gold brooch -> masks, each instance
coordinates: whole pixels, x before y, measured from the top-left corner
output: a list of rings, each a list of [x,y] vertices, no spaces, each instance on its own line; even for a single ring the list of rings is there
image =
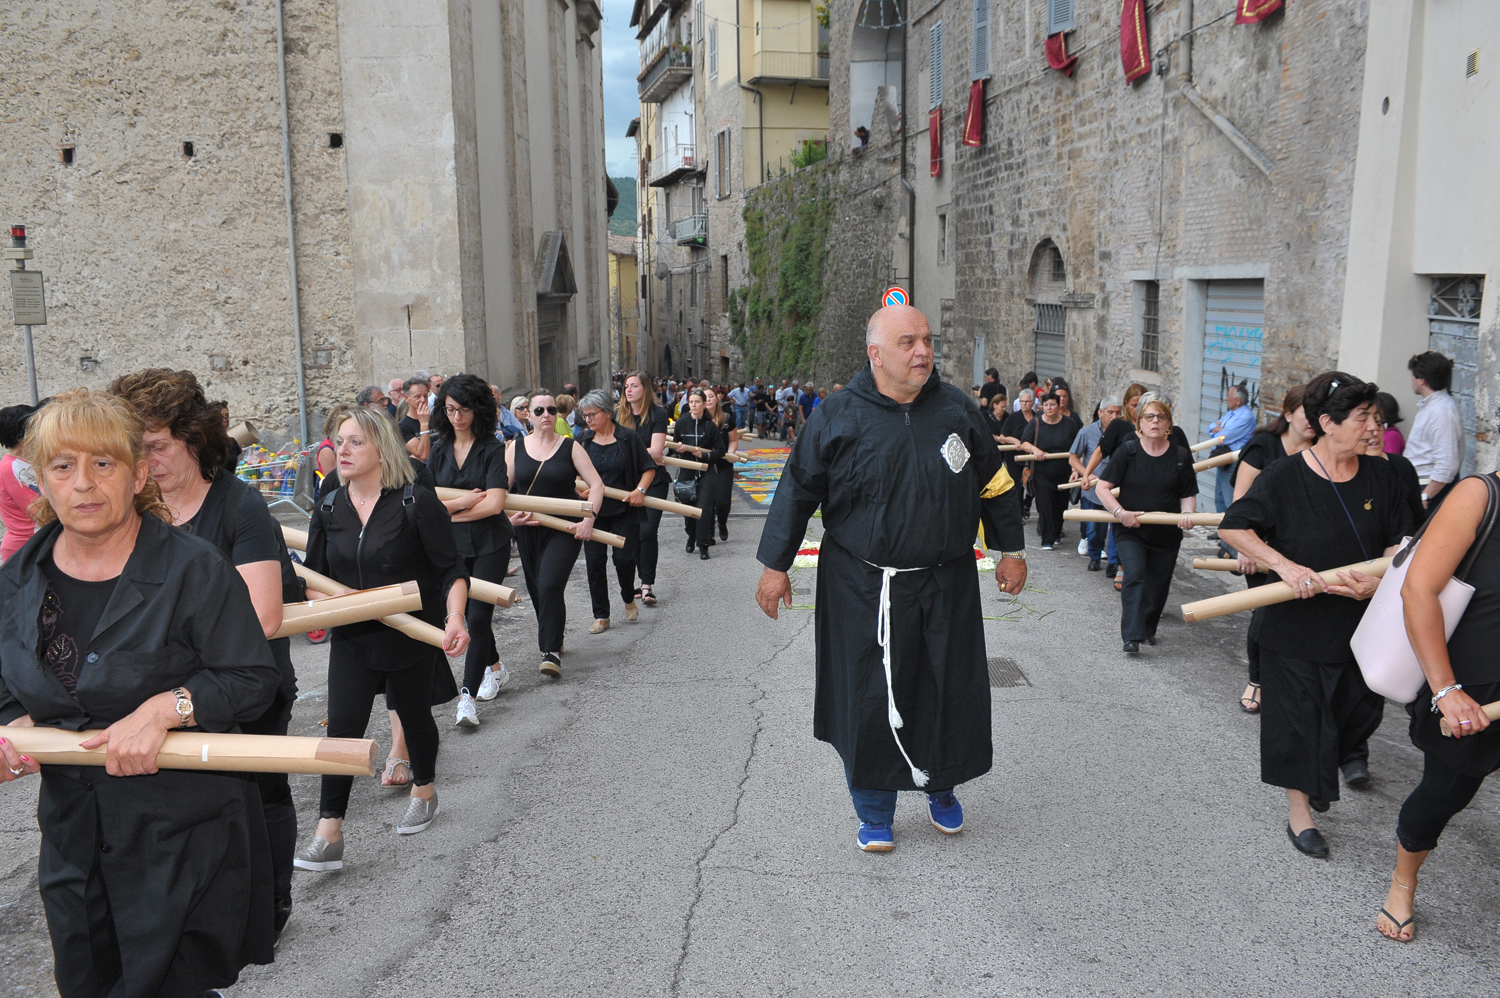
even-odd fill
[[[1372,500],[1367,499],[1364,505],[1364,510],[1372,510]]]

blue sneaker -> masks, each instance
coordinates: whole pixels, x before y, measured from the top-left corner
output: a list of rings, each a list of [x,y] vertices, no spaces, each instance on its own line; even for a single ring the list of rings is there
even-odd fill
[[[953,793],[949,791],[938,795],[928,795],[928,801],[930,820],[934,827],[945,834],[955,834],[961,831],[963,826],[963,814],[961,806]]]
[[[857,842],[859,848],[864,851],[891,851],[894,847],[891,823],[876,823],[862,822],[858,831]]]

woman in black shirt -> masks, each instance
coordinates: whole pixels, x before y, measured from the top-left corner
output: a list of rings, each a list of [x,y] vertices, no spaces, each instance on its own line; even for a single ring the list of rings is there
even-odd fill
[[[146,427],[143,438],[150,474],[160,489],[174,524],[214,545],[228,558],[243,579],[282,679],[275,698],[264,715],[240,726],[245,734],[286,735],[297,688],[288,637],[273,638],[282,623],[283,604],[306,600],[305,589],[293,572],[281,530],[260,493],[222,467],[229,440],[218,404],[209,401],[192,372],[150,369],[115,379],[109,390],[130,406]],[[280,934],[292,909],[291,886],[298,820],[286,773],[264,773],[255,775],[270,840],[274,883],[275,933]]]
[[[1062,534],[1063,524],[1062,514],[1070,495],[1057,487],[1066,482],[1071,472],[1071,465],[1063,460],[1030,462],[1039,517],[1039,536],[1043,550],[1052,550]],[[1033,420],[1022,430],[1021,445],[1028,454],[1067,453],[1077,432],[1073,420],[1063,417],[1060,411],[1060,401],[1056,393],[1047,393],[1041,400],[1042,416]]]
[[[1019,445],[1027,429],[1036,416],[1035,411],[1035,396],[1032,390],[1023,388],[1019,393],[1017,401],[1018,409],[1007,417],[1001,433],[1001,443]],[[1022,505],[1023,518],[1029,519],[1034,495],[1031,467],[1014,462],[1017,452],[1004,452],[1006,467],[1011,476],[1021,487],[1016,489]]]
[[[466,651],[470,639],[464,621],[468,587],[447,513],[432,491],[418,483],[394,424],[383,411],[361,407],[350,410],[335,439],[341,485],[316,504],[309,526],[306,566],[354,590],[416,581],[421,589],[423,619],[445,631],[441,652],[373,619],[333,628],[328,667],[328,736],[363,737],[375,695],[383,692],[400,719],[410,754],[412,786],[408,808],[395,827],[399,835],[425,831],[438,812],[434,783],[439,737],[431,712],[435,670],[448,668],[441,653],[456,656]],[[296,855],[296,867],[317,872],[343,868],[342,821],[347,810],[352,777],[323,776],[318,828],[314,839]]]
[[[504,445],[496,436],[500,413],[487,383],[472,374],[459,374],[442,382],[431,417],[432,440],[427,466],[437,487],[468,490],[463,497],[441,501],[450,515],[455,543],[465,577],[504,582],[508,569],[513,530],[503,510],[508,482]],[[469,598],[465,620],[470,635],[455,724],[476,729],[480,725],[474,700],[492,700],[510,676],[500,661],[492,630],[493,604]]]
[[[728,519],[732,504],[734,464],[724,457],[710,463],[716,474],[713,491],[714,509],[720,540],[728,541]],[[724,438],[726,454],[738,452],[739,433],[732,416],[727,413],[722,403],[723,396],[713,389],[705,389],[705,413],[718,427]],[[716,543],[710,534],[709,546]]]
[[[1376,386],[1342,372],[1327,372],[1307,383],[1303,406],[1318,440],[1297,456],[1270,465],[1224,515],[1219,534],[1233,549],[1265,566],[1293,588],[1299,598],[1267,607],[1259,636],[1262,682],[1261,770],[1263,782],[1286,789],[1289,805],[1288,835],[1300,852],[1326,857],[1329,847],[1312,819],[1311,809],[1323,810],[1339,796],[1339,764],[1379,727],[1384,700],[1365,685],[1348,643],[1379,580],[1357,571],[1345,572],[1343,584],[1327,587],[1317,572],[1390,554],[1411,527],[1411,514],[1388,462],[1361,455],[1365,439],[1379,416],[1375,403]]]
[[[987,428],[997,443],[1001,443],[1006,420],[1010,414],[1009,407],[1009,401],[1002,389],[985,403],[983,411]]]
[[[1121,631],[1126,654],[1137,654],[1142,641],[1154,646],[1157,627],[1167,600],[1184,529],[1192,529],[1190,514],[1196,511],[1197,486],[1191,454],[1186,447],[1171,442],[1172,414],[1168,402],[1153,392],[1141,395],[1137,415],[1139,435],[1120,444],[1101,474],[1096,490],[1098,501],[1121,521],[1114,533],[1123,573]],[[1176,526],[1140,524],[1136,513],[1153,511],[1184,514]],[[1121,489],[1118,499],[1111,492],[1117,485]]]
[[[625,377],[623,394],[617,406],[616,417],[617,425],[633,430],[640,438],[655,463],[655,477],[646,494],[652,498],[666,499],[671,484],[662,460],[668,428],[667,410],[658,405],[650,377],[636,370]],[[657,602],[653,589],[656,579],[658,556],[658,535],[663,511],[646,507],[640,529],[637,566],[641,584],[640,601],[647,606],[655,606]]]
[[[711,544],[714,516],[714,495],[720,473],[716,468],[715,461],[721,459],[726,450],[722,432],[705,411],[705,392],[696,389],[688,396],[688,410],[675,421],[673,432],[673,440],[699,448],[699,455],[709,466],[706,472],[680,467],[677,482],[697,481],[697,503],[703,514],[696,522],[690,517],[684,517],[687,535],[686,552],[692,553],[696,543],[702,560],[709,560],[708,548]]]
[[[1283,399],[1281,413],[1271,424],[1256,431],[1242,448],[1231,477],[1234,484],[1233,499],[1237,500],[1245,495],[1256,478],[1270,465],[1288,456],[1297,454],[1311,446],[1315,438],[1303,408],[1305,386],[1297,385],[1288,390]],[[1261,700],[1260,656],[1258,638],[1264,615],[1264,608],[1257,608],[1252,614],[1247,633],[1248,684],[1240,700],[1240,708],[1248,713],[1259,713]],[[1254,588],[1268,581],[1265,573],[1257,574],[1255,561],[1240,554],[1239,571],[1243,574],[1248,588]]]
[[[578,409],[587,427],[577,437],[605,486],[626,491],[629,497],[624,501],[605,497],[595,528],[624,536],[626,546],[613,550],[613,560],[628,621],[637,621],[635,561],[638,548],[640,525],[644,518],[644,500],[655,477],[655,463],[637,433],[615,423],[608,393],[599,388],[583,395]],[[609,548],[601,542],[588,541],[584,549],[594,621],[589,633],[600,633],[609,627],[610,619],[606,566]]]
[[[571,534],[540,525],[528,513],[518,512],[511,515],[528,593],[538,621],[538,643],[542,656],[539,673],[560,679],[566,617],[565,588],[583,543],[589,541],[604,499],[602,482],[585,449],[556,432],[556,403],[550,392],[542,388],[531,395],[527,405],[535,426],[531,434],[506,444],[511,488],[515,494],[577,500],[576,479],[581,476],[589,486],[589,501],[594,513],[575,525]]]

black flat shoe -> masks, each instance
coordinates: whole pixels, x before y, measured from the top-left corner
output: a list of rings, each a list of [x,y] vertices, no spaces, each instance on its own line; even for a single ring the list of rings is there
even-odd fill
[[[1330,803],[1325,799],[1309,797],[1309,804],[1312,810],[1318,813],[1326,813],[1330,808]]]
[[[695,548],[695,542],[692,540],[688,540],[686,544],[686,553],[690,554],[694,552]]]
[[[719,540],[728,541],[728,532],[727,525],[720,525],[719,530]]]
[[[1131,655],[1138,655],[1140,648],[1140,642],[1136,641],[1128,641],[1124,643],[1123,649],[1126,654]]]
[[[1150,646],[1156,646],[1157,642],[1156,637],[1152,636],[1145,639],[1145,643]]]
[[[707,547],[701,547],[699,554],[700,560],[710,560],[710,555]]]
[[[1367,763],[1363,760],[1355,760],[1343,766],[1342,770],[1346,785],[1356,789],[1367,789],[1371,783],[1371,775]]]
[[[1329,847],[1327,841],[1316,827],[1311,827],[1298,834],[1294,834],[1290,825],[1287,825],[1287,833],[1294,846],[1298,851],[1315,858],[1326,858],[1329,854]]]
[[[1101,561],[1098,559],[1092,559],[1088,565],[1088,571],[1101,571]]]

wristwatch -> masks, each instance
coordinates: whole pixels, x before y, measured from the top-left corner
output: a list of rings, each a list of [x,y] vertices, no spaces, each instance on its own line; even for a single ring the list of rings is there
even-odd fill
[[[194,708],[191,698],[186,690],[180,687],[171,691],[176,698],[175,708],[180,720],[179,727],[188,727],[194,712]]]
[[[1011,558],[1026,561],[1026,553],[1024,549],[1016,551],[1001,551],[1001,558]]]
[[[634,490],[643,494],[646,494],[646,489],[638,485]]]

